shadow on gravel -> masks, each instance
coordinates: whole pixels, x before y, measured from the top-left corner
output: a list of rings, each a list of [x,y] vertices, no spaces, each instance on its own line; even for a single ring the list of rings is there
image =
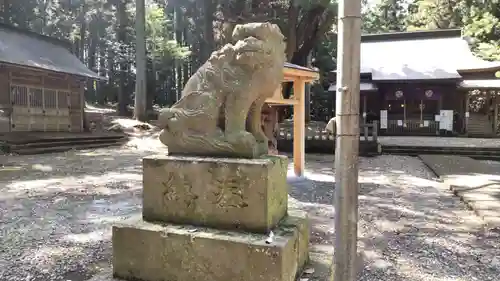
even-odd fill
[[[87,189],[87,191],[73,189],[61,191],[55,191],[14,200],[0,200],[1,209],[7,208],[8,213],[2,214],[2,245],[9,247],[9,251],[0,254],[0,261],[6,260],[7,264],[0,269],[0,280],[17,280],[22,275],[32,281],[61,280],[83,281],[88,279],[98,272],[98,265],[109,261],[111,256],[110,237],[110,231],[111,225],[141,211],[141,190],[131,186],[128,181],[115,182],[110,194],[101,194],[93,192],[94,185],[83,185],[81,189]]]
[[[43,163],[57,167],[38,176],[18,174],[11,182],[3,176],[0,180],[0,202],[2,249],[0,253],[0,280],[58,281],[63,280],[83,281],[109,267],[111,256],[110,229],[113,224],[141,211],[141,199],[142,183],[141,158],[148,154],[128,153],[116,151],[101,155],[53,155],[51,160],[48,156],[19,159],[26,166]],[[500,261],[493,258],[500,257],[499,244],[500,234],[484,231],[478,218],[466,211],[464,205],[439,186],[416,158],[383,156],[370,159],[360,159],[359,234],[359,281],[486,280],[495,280],[500,274]],[[329,280],[333,252],[334,226],[334,209],[332,205],[334,193],[333,157],[311,156],[307,160],[308,180],[290,180],[290,207],[307,211],[312,221],[311,254],[315,271],[307,280]]]
[[[84,175],[99,175],[107,171],[118,171],[129,168],[134,168],[139,172],[141,167],[142,157],[138,153],[130,152],[125,152],[118,150],[99,150],[95,151],[72,151],[64,153],[45,154],[39,155],[9,156],[0,155],[0,181],[23,180],[21,181],[52,179],[71,176],[76,177]],[[121,160],[117,161],[118,157]]]
[[[374,167],[364,158],[360,162],[359,215],[359,239],[358,244],[360,253],[358,281],[411,280],[495,280],[500,272],[500,249],[497,242],[500,237],[499,233],[490,232],[485,230],[480,219],[467,210],[465,206],[437,182],[433,180],[433,174],[416,171],[414,167],[419,166],[425,169],[418,159],[404,156],[406,162],[413,162],[413,166],[403,162],[384,166],[392,159],[381,157],[375,161],[379,166]],[[314,173],[333,176],[333,163],[312,163],[309,157],[307,164],[313,179],[294,180],[290,182],[290,193],[292,205],[308,211],[312,222],[311,255],[315,272],[308,280],[329,280],[333,252],[334,230],[334,180],[318,180]]]
[[[111,256],[110,233],[111,225],[141,211],[142,179],[141,154],[109,150],[99,150],[92,152],[77,152],[31,156],[18,156],[9,158],[6,167],[22,167],[22,169],[9,169],[0,172],[0,229],[2,245],[6,250],[0,252],[0,280],[58,281],[63,280],[81,281],[87,280],[100,271],[101,265],[109,262]]]

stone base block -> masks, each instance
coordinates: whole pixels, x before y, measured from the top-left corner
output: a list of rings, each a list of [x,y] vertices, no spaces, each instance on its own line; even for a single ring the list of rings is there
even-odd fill
[[[237,229],[263,233],[267,232],[275,226],[286,214],[287,206],[288,187],[286,182],[287,158],[282,156],[269,156],[259,159],[238,159],[172,156],[157,155],[143,158],[143,218],[147,221],[194,225],[233,230]]]
[[[134,221],[129,225],[113,227],[112,239],[113,247],[113,274],[115,278],[121,278],[127,280],[158,281],[174,280],[205,281],[227,281],[231,280],[246,281],[293,281],[298,275],[308,261],[309,223],[304,213],[288,215],[273,231],[274,237],[271,242],[266,235],[223,231],[211,229],[150,223],[139,219]]]

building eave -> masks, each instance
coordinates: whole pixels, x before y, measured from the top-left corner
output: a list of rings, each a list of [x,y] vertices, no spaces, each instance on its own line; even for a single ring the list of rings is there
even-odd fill
[[[464,80],[457,84],[460,89],[475,90],[489,90],[487,89],[496,90],[500,90],[500,79],[486,79],[482,80]]]
[[[300,79],[304,80],[308,82],[314,81],[319,79],[319,72],[318,70],[305,67],[293,64],[286,62],[284,65],[284,73],[285,79],[294,80],[297,78]]]
[[[462,73],[474,73],[487,72],[500,71],[500,61],[499,63],[498,61],[498,65],[493,65],[489,67],[470,68],[462,69],[457,70]],[[492,62],[496,64],[497,62]]]
[[[360,82],[360,92],[374,92],[378,91],[378,88],[376,84],[369,82]],[[337,84],[335,83],[331,83],[328,89],[329,92],[336,92],[337,90]]]

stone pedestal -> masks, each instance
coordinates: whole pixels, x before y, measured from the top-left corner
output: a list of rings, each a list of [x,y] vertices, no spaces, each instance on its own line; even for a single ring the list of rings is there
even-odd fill
[[[155,221],[204,226],[231,230],[238,229],[264,233],[276,226],[286,213],[288,190],[286,181],[287,159],[280,156],[271,156],[261,159],[235,159],[167,156],[151,156],[143,159],[143,218],[147,221]]]
[[[124,224],[113,227],[113,275],[128,280],[163,281],[167,280],[214,281],[238,280],[243,281],[294,281],[308,260],[309,224],[305,213],[296,211],[287,214],[287,202],[288,190],[286,182],[287,158],[272,156],[255,160],[161,156],[154,156],[143,159],[144,173],[143,218],[134,218]]]

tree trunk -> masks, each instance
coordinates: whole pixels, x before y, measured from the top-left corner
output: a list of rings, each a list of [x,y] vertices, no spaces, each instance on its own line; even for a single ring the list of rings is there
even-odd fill
[[[288,26],[286,40],[286,53],[287,61],[291,61],[292,58],[297,48],[297,26],[299,14],[299,10],[297,6],[292,3],[291,3],[288,10],[288,16],[289,18],[288,22]]]
[[[145,0],[136,0],[136,22],[135,26],[136,32],[136,82],[135,93],[134,114],[134,118],[140,121],[147,121],[148,118],[146,113],[147,107],[147,66],[145,28]]]
[[[106,76],[106,53],[105,44],[104,40],[100,40],[99,45],[99,70],[98,72],[100,76]],[[105,104],[107,97],[106,82],[104,81],[100,81],[98,85],[97,100],[99,104]],[[102,38],[105,36],[101,32],[100,37]]]
[[[146,111],[148,116],[148,118],[152,112],[153,114],[153,107],[154,101],[156,94],[156,87],[157,89],[156,80],[157,82],[156,75],[156,70],[154,60],[148,60],[148,65],[147,86],[147,98]]]
[[[80,16],[80,22],[81,20],[80,27],[80,35],[79,44],[80,42],[79,49],[79,53],[78,55],[81,61],[84,62],[85,39],[86,37],[87,27],[87,23],[85,18],[88,8],[86,2],[83,2],[82,10]]]
[[[183,13],[181,8],[178,4],[175,7],[175,39],[178,45],[182,46],[184,42],[183,41],[183,22],[182,17],[183,17],[182,13]],[[176,99],[178,100],[180,99],[183,85],[182,70],[182,62],[178,59],[176,59],[175,61],[176,71],[175,69],[176,85],[176,94],[177,92]]]
[[[186,84],[191,75],[190,71],[190,67],[189,65],[190,63],[188,59],[185,59],[183,62],[183,88]],[[183,33],[184,43],[186,46],[191,46],[191,39],[189,35],[189,29],[187,25],[185,25],[183,29]]]
[[[108,54],[107,61],[107,75],[108,79],[107,83],[108,87],[107,86],[108,91],[113,91],[107,94],[107,102],[117,102],[118,100],[115,89],[115,55],[113,49],[108,46],[108,51],[107,49]]]
[[[93,19],[90,23],[90,33],[89,41],[88,58],[87,65],[90,70],[96,72],[96,57],[97,47],[99,39],[99,35],[97,32],[97,26],[96,19]],[[86,96],[86,100],[89,101],[95,102],[96,100],[95,81],[89,78],[87,84]]]
[[[127,38],[126,30],[127,24],[127,20],[126,3],[123,1],[119,1],[117,9],[119,25],[119,28],[117,36],[120,44],[120,53],[121,51],[120,66],[119,82],[118,93],[118,113],[120,116],[124,116],[128,115],[128,110],[127,108],[129,100],[128,96],[125,89],[126,79],[126,72],[128,68],[128,65],[126,61],[124,61],[124,57],[126,53],[125,45]]]
[[[215,19],[216,6],[216,2],[213,0],[205,0],[203,8],[204,12],[204,19],[203,42],[204,44],[200,60],[201,59],[203,62],[207,60],[215,49],[214,27],[213,23]]]
[[[175,75],[176,69],[174,64],[170,69],[170,74],[172,74],[168,76],[169,78],[169,86],[168,90],[169,98],[169,104],[171,105],[177,102],[178,92],[177,94],[176,83]]]
[[[11,25],[10,11],[11,7],[10,1],[12,0],[3,0],[3,2],[2,9],[3,7],[2,13],[2,17],[3,23]]]

